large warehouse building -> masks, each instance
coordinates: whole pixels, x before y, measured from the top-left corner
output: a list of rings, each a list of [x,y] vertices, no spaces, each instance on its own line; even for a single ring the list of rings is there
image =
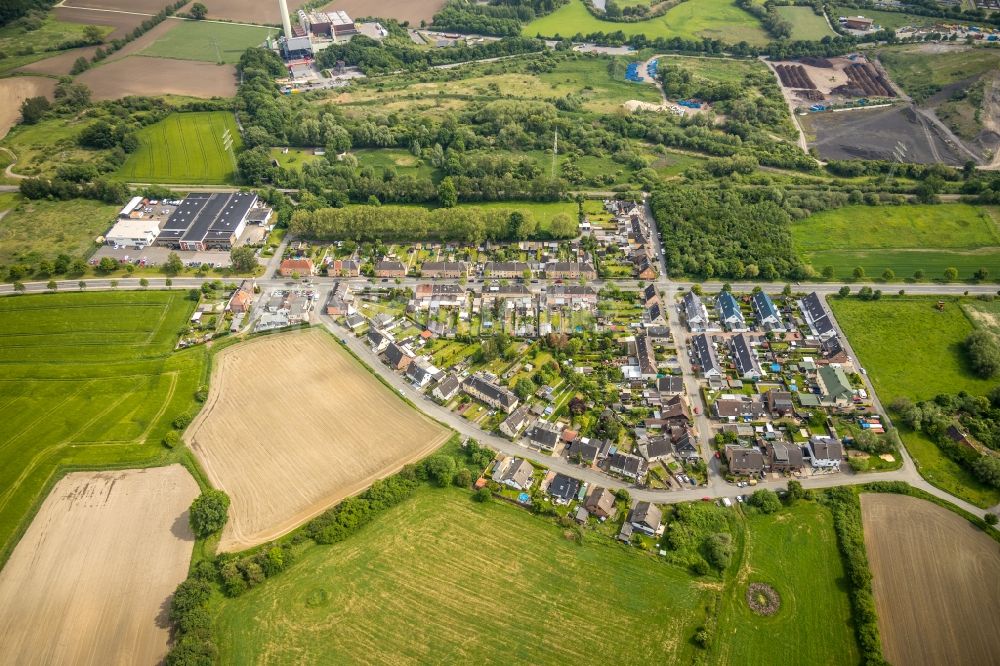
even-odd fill
[[[213,249],[229,250],[234,246],[246,227],[248,215],[257,201],[256,194],[248,192],[229,193],[192,193],[185,198],[166,222],[155,241],[155,245],[179,250],[202,251]]]

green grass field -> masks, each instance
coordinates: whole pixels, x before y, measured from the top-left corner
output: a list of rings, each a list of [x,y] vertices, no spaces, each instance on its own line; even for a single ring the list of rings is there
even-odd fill
[[[140,130],[138,134],[140,148],[130,155],[117,173],[118,177],[132,182],[217,184],[232,183],[235,177],[235,162],[232,151],[227,151],[222,138],[227,130],[233,141],[233,150],[239,149],[241,141],[233,114],[228,112],[173,113],[160,122]]]
[[[853,664],[858,662],[859,654],[851,622],[851,612],[842,563],[829,510],[814,502],[800,502],[773,515],[752,514],[746,521],[746,554],[734,581],[729,584],[724,594],[710,663],[722,663],[764,666],[777,663],[812,664]],[[781,596],[781,607],[775,615],[766,618],[752,612],[746,602],[746,585],[756,582],[770,584]]]
[[[0,61],[0,75],[4,75],[15,69],[39,60],[60,54],[60,45],[84,38],[85,24],[57,21],[50,15],[46,15],[42,25],[37,30],[27,31],[18,26],[11,24],[0,27]],[[115,30],[110,26],[96,26],[104,38]]]
[[[172,352],[179,331],[191,313],[194,304],[179,292],[131,292],[67,293],[0,298],[0,408],[4,417],[0,434],[0,546],[0,565],[5,560],[49,486],[65,471],[155,465],[176,461],[180,453],[168,451],[160,442],[176,415],[195,411],[194,392],[207,379],[204,347],[178,353]]]
[[[640,22],[628,23],[604,21],[592,16],[579,0],[572,0],[555,11],[524,26],[522,34],[526,36],[537,36],[570,38],[579,33],[584,35],[597,32],[612,33],[621,31],[626,37],[642,34],[651,39],[677,37],[692,39],[708,38],[717,39],[729,44],[734,44],[744,41],[752,45],[765,45],[770,39],[755,17],[736,6],[732,0],[689,0],[672,8],[663,16]]]
[[[219,601],[215,631],[222,664],[271,663],[466,663],[503,661],[507,663],[614,663],[691,662],[696,654],[690,639],[703,613],[707,590],[687,573],[621,546],[587,541],[581,546],[566,538],[561,527],[503,503],[476,504],[463,490],[425,488],[341,544],[309,548],[288,571],[237,599]]]
[[[844,6],[832,5],[831,10],[830,21],[836,21],[839,16],[862,16],[874,19],[877,24],[887,29],[895,29],[906,26],[928,26],[940,21],[941,19],[902,12],[895,12],[875,10],[866,7],[861,9]]]
[[[878,51],[878,57],[885,66],[893,80],[918,101],[944,86],[962,81],[1000,69],[1000,50],[989,48],[957,47],[946,52],[929,53],[919,46],[906,46],[898,48],[887,48]]]
[[[88,256],[95,246],[94,239],[105,233],[111,225],[120,207],[86,199],[75,199],[67,201],[23,200],[18,196],[10,200],[9,210],[0,220],[0,264],[8,265],[20,262],[32,264],[43,258],[52,259],[61,252],[75,258]]]
[[[1000,273],[1000,231],[997,226],[997,209],[963,204],[942,204],[880,207],[852,206],[820,212],[792,225],[793,244],[801,258],[818,270],[832,265],[838,278],[849,278],[856,266],[863,266],[869,276],[876,277],[890,267],[899,279],[912,277],[917,270],[923,270],[928,278],[941,278],[947,267],[957,267],[960,277],[969,278],[977,270],[984,267],[994,274]]]
[[[274,28],[227,24],[214,22],[208,23],[193,21],[184,21],[158,39],[142,51],[140,55],[186,60],[192,60],[231,64],[235,64],[246,49],[261,45],[270,34],[279,32]]]
[[[792,6],[776,6],[776,11],[780,16],[791,24],[792,28],[791,40],[817,41],[827,36],[832,37],[836,35],[831,29],[824,16],[818,15],[808,6]]]
[[[834,298],[828,302],[872,381],[881,401],[888,406],[895,398],[905,397],[915,401],[930,399],[941,393],[957,393],[961,391],[982,395],[995,386],[994,382],[974,377],[969,371],[962,347],[963,341],[975,328],[957,301],[948,299],[942,312],[934,308],[938,298],[892,297],[873,302]],[[1000,502],[1000,492],[982,484],[957,464],[945,457],[935,445],[919,434],[903,431],[903,440],[925,478],[939,487],[980,506],[991,506]]]

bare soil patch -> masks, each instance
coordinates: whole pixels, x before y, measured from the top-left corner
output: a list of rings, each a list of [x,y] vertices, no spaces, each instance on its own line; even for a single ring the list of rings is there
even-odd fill
[[[0,105],[0,138],[4,138],[10,129],[20,118],[20,107],[23,101],[28,98],[43,95],[51,99],[56,83],[55,79],[39,77],[11,77],[0,79],[0,100],[4,100]]]
[[[111,10],[126,12],[156,14],[168,4],[168,0],[66,0],[66,4],[71,8],[85,8]],[[182,8],[182,12],[187,8]]]
[[[445,4],[445,0],[378,0],[374,2],[367,0],[339,0],[331,3],[323,9],[328,10],[344,10],[353,18],[365,16],[373,16],[396,19],[400,21],[409,21],[412,27],[418,27],[421,20],[429,22],[435,13]]]
[[[890,663],[914,665],[929,664],[1000,664],[1000,546],[957,514],[929,502],[907,496],[887,494],[861,494],[861,501],[866,548],[873,575],[873,584],[885,656]]]
[[[229,521],[221,536],[220,551],[245,549],[280,536],[344,498],[365,489],[369,484],[430,453],[448,438],[448,431],[404,403],[323,331],[310,330],[257,338],[222,351],[214,358],[211,394],[204,408],[185,436],[213,484],[225,490],[232,499]]]
[[[21,72],[54,76],[69,75],[72,66],[79,57],[83,57],[90,61],[98,46],[90,46],[66,51],[52,57],[34,62],[19,68],[15,71]]]
[[[188,525],[188,507],[199,491],[197,483],[180,464],[167,467],[124,471],[71,473],[56,484],[0,574],[0,662],[7,664],[149,664],[160,663],[167,653],[169,635],[168,610],[170,597],[177,585],[186,577],[194,541]]]
[[[281,20],[277,0],[214,0],[210,3],[207,3],[209,19],[226,19],[231,21],[248,23],[280,25]],[[295,13],[304,4],[304,0],[288,0],[289,11],[295,21]]]
[[[141,23],[147,17],[134,13],[123,13],[100,11],[78,7],[71,7],[63,6],[52,9],[55,19],[66,22],[88,25],[114,26],[115,30],[104,39],[109,42],[114,39],[123,37]]]
[[[203,98],[235,96],[236,90],[235,66],[221,65],[206,62],[133,56],[91,69],[77,77],[78,81],[89,86],[96,100],[115,99],[131,95],[179,95]]]

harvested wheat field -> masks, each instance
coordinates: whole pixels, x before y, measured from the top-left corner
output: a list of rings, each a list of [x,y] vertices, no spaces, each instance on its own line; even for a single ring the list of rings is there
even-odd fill
[[[219,550],[230,551],[244,549],[280,536],[344,498],[365,489],[369,484],[430,453],[448,438],[449,432],[407,405],[323,331],[313,330],[261,337],[223,350],[214,358],[210,397],[185,436],[213,484],[231,495],[230,519],[222,534]]]
[[[25,99],[35,96],[45,96],[51,99],[56,83],[54,79],[42,77],[23,77],[12,77],[0,79],[0,99],[5,100],[0,106],[0,138],[4,137],[10,129],[20,118],[20,106]]]
[[[93,68],[76,77],[78,81],[87,85],[96,100],[116,99],[130,95],[148,96],[177,95],[203,98],[235,96],[236,90],[235,66],[195,61],[131,56],[130,57]]]
[[[925,664],[1000,664],[1000,545],[955,513],[929,502],[908,496],[888,494],[861,494],[861,501],[866,548],[873,575],[873,584],[885,657],[891,663],[911,666]]]
[[[158,664],[166,655],[169,637],[168,606],[172,592],[187,575],[194,539],[188,525],[188,508],[199,491],[197,483],[181,465],[149,469],[68,474],[55,485],[0,574],[0,664]]]

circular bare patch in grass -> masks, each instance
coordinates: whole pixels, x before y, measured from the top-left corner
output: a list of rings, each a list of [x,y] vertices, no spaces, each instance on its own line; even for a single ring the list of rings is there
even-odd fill
[[[761,583],[753,583],[748,586],[746,597],[747,602],[751,610],[756,613],[763,616],[772,616],[779,610],[781,602],[780,596],[774,588],[769,585]]]
[[[309,593],[306,598],[305,603],[307,607],[314,608],[325,606],[329,600],[329,594],[327,590],[320,588],[316,588]]]

